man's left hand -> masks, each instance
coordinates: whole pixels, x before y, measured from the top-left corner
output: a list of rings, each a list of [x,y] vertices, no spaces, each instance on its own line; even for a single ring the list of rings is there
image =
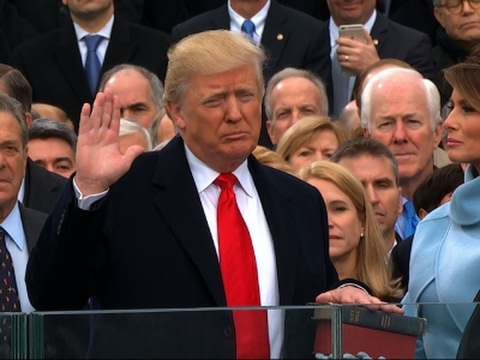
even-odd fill
[[[376,297],[369,295],[366,291],[362,290],[357,287],[348,285],[320,294],[316,297],[316,302],[321,303],[355,304],[364,306],[373,311],[380,310],[389,313],[403,314],[404,310],[395,305],[383,302]]]
[[[340,67],[354,71],[358,75],[371,65],[380,60],[373,40],[369,33],[364,29],[365,42],[362,42],[344,37],[340,37],[335,41],[338,45],[337,52]]]

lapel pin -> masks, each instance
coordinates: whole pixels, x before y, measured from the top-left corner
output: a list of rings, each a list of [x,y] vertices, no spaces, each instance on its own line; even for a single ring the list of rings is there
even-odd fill
[[[277,35],[277,40],[281,41],[282,40],[284,39],[284,35],[280,33],[280,34]]]
[[[378,39],[374,39],[373,42],[373,43],[376,47],[379,43]]]

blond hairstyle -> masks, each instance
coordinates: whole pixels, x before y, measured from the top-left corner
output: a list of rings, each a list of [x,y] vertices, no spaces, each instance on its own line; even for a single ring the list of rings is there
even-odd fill
[[[293,175],[296,173],[293,169],[279,154],[274,151],[263,146],[257,145],[252,153],[259,162],[263,164],[274,168],[288,173]]]
[[[328,181],[336,186],[350,198],[357,212],[358,217],[364,224],[364,237],[360,239],[357,249],[356,270],[356,279],[366,284],[373,292],[373,294],[383,300],[400,300],[404,293],[400,286],[400,279],[391,280],[392,269],[391,264],[387,259],[385,243],[369,199],[360,181],[347,169],[338,164],[326,161],[316,161],[300,171],[298,175],[302,180],[307,181],[312,178],[321,179]]]
[[[311,141],[314,136],[323,131],[331,131],[335,134],[339,144],[339,146],[348,140],[348,138],[344,126],[337,122],[332,122],[328,116],[311,115],[303,118],[289,128],[280,139],[276,149],[277,153],[286,161],[288,161],[292,154],[305,144]]]
[[[191,35],[183,39],[168,50],[168,65],[164,87],[164,101],[179,104],[186,91],[190,77],[194,74],[206,75],[219,73],[245,66],[253,65],[255,68],[258,87],[263,98],[264,90],[263,67],[265,60],[265,53],[261,48],[256,46],[243,35],[226,30],[211,30]]]

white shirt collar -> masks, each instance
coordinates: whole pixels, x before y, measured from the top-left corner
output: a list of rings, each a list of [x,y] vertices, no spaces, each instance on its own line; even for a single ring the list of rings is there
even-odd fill
[[[263,8],[250,19],[255,25],[255,34],[259,37],[256,40],[258,43],[262,36],[263,32],[271,1],[268,0]],[[230,30],[236,32],[241,32],[241,26],[246,19],[241,16],[237,13],[232,8],[229,0],[227,4],[230,21]]]
[[[335,41],[339,36],[339,32],[338,27],[333,20],[331,16],[329,20],[329,21],[330,43],[331,47],[336,47],[336,45]],[[367,31],[370,34],[376,19],[377,15],[377,12],[378,11],[374,10],[371,16],[363,26]]]
[[[5,219],[0,225],[5,231],[21,251],[25,248],[25,237],[24,232],[23,225],[20,212],[18,202],[16,202],[15,206],[9,214]]]
[[[73,22],[74,27],[77,38],[78,41],[82,40],[86,35],[100,35],[106,39],[110,39],[112,29],[114,20],[114,14],[102,29],[98,32],[94,34],[89,33],[78,25],[77,23]]]
[[[193,154],[186,144],[184,144],[187,161],[190,167],[198,192],[201,193],[213,183],[220,173],[212,169]],[[248,169],[248,162],[246,159],[238,168],[233,171],[233,174],[237,177],[240,187],[249,197],[253,197],[253,181],[250,173]]]

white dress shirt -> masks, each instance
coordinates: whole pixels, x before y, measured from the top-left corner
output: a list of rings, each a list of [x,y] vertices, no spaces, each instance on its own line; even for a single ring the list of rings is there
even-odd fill
[[[83,66],[85,66],[86,59],[87,55],[87,46],[83,38],[87,35],[102,35],[103,39],[98,46],[96,52],[101,64],[103,65],[104,60],[108,46],[111,35],[114,20],[114,16],[112,16],[105,26],[97,33],[89,33],[74,22],[73,23],[77,39],[77,42],[81,56]]]
[[[264,7],[250,19],[255,25],[255,31],[253,35],[253,39],[256,45],[260,45],[267,16],[270,5],[270,0],[268,0]],[[230,20],[230,30],[236,32],[242,32],[241,27],[244,21],[247,20],[237,13],[232,8],[229,0],[228,3],[228,12]]]
[[[15,276],[19,298],[21,311],[25,313],[29,313],[35,310],[29,300],[25,280],[25,275],[29,254],[28,248],[18,203],[18,201],[10,213],[0,225],[5,231],[6,235],[5,239],[7,248],[11,255]]]

